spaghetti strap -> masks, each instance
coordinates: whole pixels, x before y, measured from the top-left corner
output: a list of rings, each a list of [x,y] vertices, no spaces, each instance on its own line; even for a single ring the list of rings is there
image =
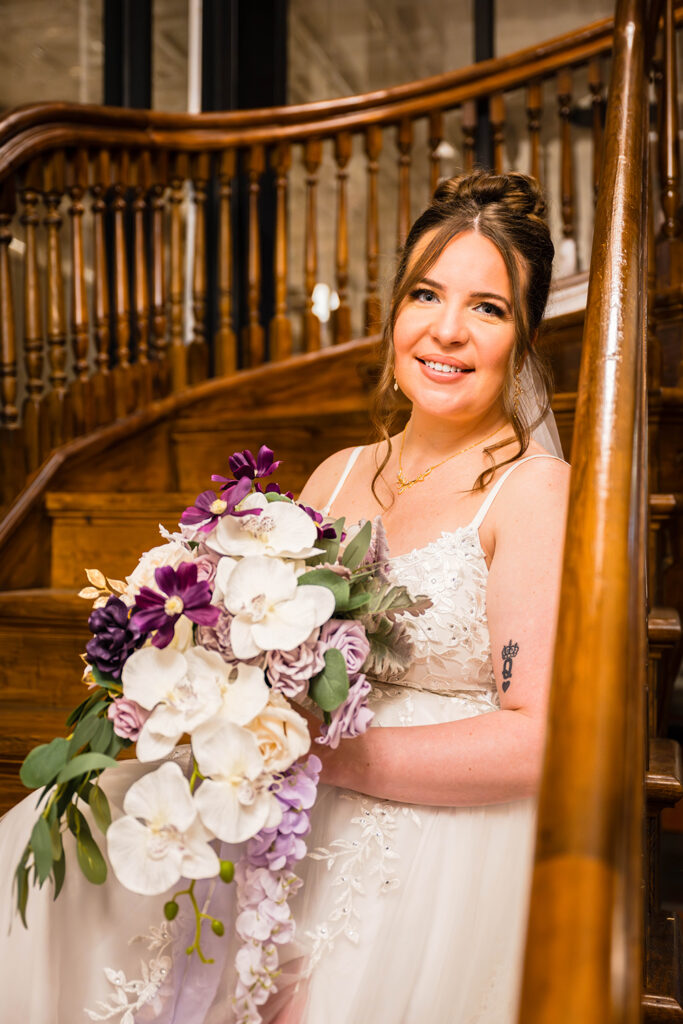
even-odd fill
[[[508,476],[520,465],[537,458],[550,458],[559,461],[564,461],[556,456],[546,453],[540,453],[528,456],[512,464],[503,474],[496,483],[488,495],[482,503],[470,525],[477,530],[481,527],[483,521],[493,502]]]
[[[329,515],[332,504],[338,495],[347,479],[351,470],[364,446],[358,446],[351,452],[344,469],[328,501],[322,510],[323,515]]]

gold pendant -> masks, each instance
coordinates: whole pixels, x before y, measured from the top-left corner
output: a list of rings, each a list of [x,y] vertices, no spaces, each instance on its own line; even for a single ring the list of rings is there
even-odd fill
[[[419,483],[424,481],[427,476],[431,473],[433,467],[428,467],[427,470],[412,480],[406,480],[401,469],[399,469],[397,476],[398,490],[399,496],[407,489]]]

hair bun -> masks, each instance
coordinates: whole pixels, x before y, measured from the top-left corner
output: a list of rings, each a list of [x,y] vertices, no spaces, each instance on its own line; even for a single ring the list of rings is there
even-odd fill
[[[496,204],[519,216],[532,216],[545,220],[547,211],[545,199],[537,181],[521,172],[512,172],[498,175],[481,170],[447,180],[438,185],[434,195],[434,203],[452,205],[454,201],[465,202],[470,200],[479,207]]]

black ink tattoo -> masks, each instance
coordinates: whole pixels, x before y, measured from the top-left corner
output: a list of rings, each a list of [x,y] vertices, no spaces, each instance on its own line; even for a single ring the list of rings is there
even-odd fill
[[[503,677],[502,688],[504,693],[508,690],[512,681],[512,661],[518,653],[519,649],[519,645],[511,640],[502,649],[502,656],[503,660],[502,677]]]

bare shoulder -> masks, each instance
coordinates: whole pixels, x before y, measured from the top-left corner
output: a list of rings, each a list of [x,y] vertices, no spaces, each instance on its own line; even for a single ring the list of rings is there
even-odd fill
[[[511,473],[502,488],[501,500],[494,501],[492,521],[496,534],[504,534],[509,528],[533,535],[539,529],[549,530],[551,534],[563,529],[569,492],[570,470],[569,464],[553,457],[540,458],[528,458]]]
[[[333,454],[323,461],[312,473],[301,492],[300,499],[316,508],[324,507],[331,495],[355,447],[348,447]]]

